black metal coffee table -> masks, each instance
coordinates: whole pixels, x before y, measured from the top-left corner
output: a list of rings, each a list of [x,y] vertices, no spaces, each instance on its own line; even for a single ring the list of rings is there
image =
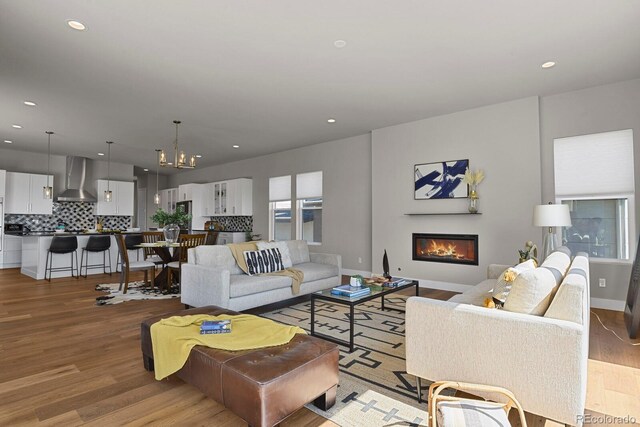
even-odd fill
[[[381,309],[385,310],[385,296],[411,287],[415,287],[415,296],[419,295],[419,282],[414,280],[396,287],[372,287],[371,293],[364,296],[351,298],[346,296],[336,295],[332,294],[330,289],[315,292],[311,294],[311,307],[310,334],[335,343],[341,345],[348,346],[350,352],[354,352],[354,310],[357,305],[370,301],[377,298],[381,298]],[[349,342],[320,333],[315,332],[315,304],[316,300],[321,300],[348,306],[350,311],[349,318],[349,329],[350,337]],[[392,308],[386,308],[388,310],[403,312],[405,311]]]

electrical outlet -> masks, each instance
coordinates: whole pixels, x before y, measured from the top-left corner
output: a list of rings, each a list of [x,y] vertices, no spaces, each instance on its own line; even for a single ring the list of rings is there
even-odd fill
[[[360,257],[358,257],[358,263],[361,264],[362,262],[362,258]]]
[[[599,278],[599,287],[603,287],[602,288],[606,287],[606,279],[604,278]]]

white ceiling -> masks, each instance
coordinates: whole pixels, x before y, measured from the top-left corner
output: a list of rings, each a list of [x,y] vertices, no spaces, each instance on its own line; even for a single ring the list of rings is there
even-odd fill
[[[112,160],[153,168],[157,148],[170,148],[174,136],[173,119],[182,119],[180,145],[189,153],[202,153],[201,165],[217,164],[365,133],[377,128],[517,98],[561,92],[640,77],[640,0],[434,0],[424,1],[352,0],[49,0],[0,0],[0,148],[46,152],[46,130],[53,130],[52,151],[56,154],[77,154],[97,159],[97,152],[106,150],[105,140],[113,140]],[[72,18],[87,24],[84,32],[73,31],[65,23]],[[539,65],[548,60],[557,61],[558,66],[544,71]],[[347,40],[347,47],[338,50],[333,44],[336,39]],[[35,108],[22,105],[25,99],[39,103]],[[20,130],[11,129],[14,122],[25,126]],[[330,116],[338,120],[334,125],[326,122]]]

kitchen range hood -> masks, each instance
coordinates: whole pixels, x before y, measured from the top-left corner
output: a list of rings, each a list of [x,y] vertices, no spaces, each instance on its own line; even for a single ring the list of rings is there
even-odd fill
[[[65,184],[65,190],[54,199],[56,202],[96,202],[97,200],[95,196],[90,193],[85,189],[85,185],[87,168],[87,158],[74,156],[67,156],[66,161]]]

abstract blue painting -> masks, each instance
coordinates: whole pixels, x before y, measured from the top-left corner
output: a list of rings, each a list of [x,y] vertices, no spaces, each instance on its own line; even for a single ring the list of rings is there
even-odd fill
[[[468,158],[463,160],[447,161],[441,162],[415,165],[414,172],[415,188],[414,199],[433,199],[464,198],[468,197],[468,186],[462,182],[465,172],[469,164]]]

